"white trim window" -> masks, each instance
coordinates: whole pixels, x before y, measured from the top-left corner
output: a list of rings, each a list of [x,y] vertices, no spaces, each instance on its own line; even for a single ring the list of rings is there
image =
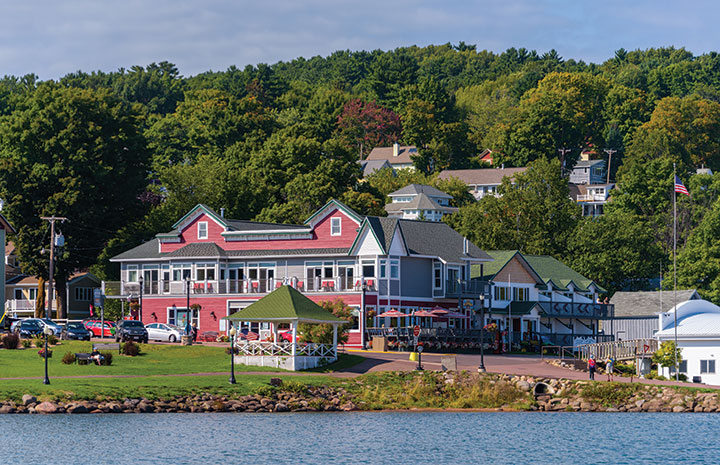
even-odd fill
[[[190,278],[191,274],[191,264],[187,263],[176,263],[172,265],[172,281],[179,282],[185,280],[186,278]]]
[[[500,286],[495,286],[494,291],[494,300],[504,301],[508,300],[508,287]]]
[[[198,239],[208,239],[208,222],[198,222]]]
[[[89,301],[93,300],[93,288],[85,287],[75,287],[75,301]]]
[[[133,283],[138,282],[138,265],[128,265],[127,268],[127,281]]]
[[[703,374],[714,374],[715,372],[715,360],[700,360],[700,373]]]
[[[433,281],[434,285],[434,289],[442,289],[442,264],[440,263],[435,263],[434,266],[434,277]]]
[[[331,219],[331,236],[340,236],[341,234],[341,218],[339,217],[334,217],[332,218]]]
[[[393,279],[400,279],[400,274],[399,276],[400,271],[399,260],[397,259],[391,259],[390,262],[390,278]]]

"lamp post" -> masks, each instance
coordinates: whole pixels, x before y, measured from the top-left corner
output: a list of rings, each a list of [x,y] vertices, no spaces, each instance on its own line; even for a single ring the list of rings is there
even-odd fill
[[[139,294],[139,321],[143,321],[142,315],[143,307],[143,297],[144,279],[142,275],[139,278],[140,291]]]
[[[52,328],[46,324],[43,329],[44,339],[45,339],[44,344],[44,352],[45,372],[45,376],[42,384],[50,384],[48,373],[48,336],[53,333]]]
[[[485,373],[486,369],[484,363],[484,324],[485,320],[484,319],[484,314],[485,298],[484,293],[479,295],[479,299],[481,310],[481,353],[480,364],[478,368],[478,373]]]
[[[192,341],[192,329],[190,321],[192,317],[192,314],[190,308],[190,288],[191,280],[188,275],[186,278],[186,304],[187,318],[185,328],[186,336],[190,336],[190,341]]]
[[[231,368],[231,375],[229,381],[230,384],[236,384],[236,381],[234,373],[234,356],[235,346],[234,348],[235,341],[235,337],[237,332],[235,327],[233,323],[230,330],[231,342],[230,350]]]

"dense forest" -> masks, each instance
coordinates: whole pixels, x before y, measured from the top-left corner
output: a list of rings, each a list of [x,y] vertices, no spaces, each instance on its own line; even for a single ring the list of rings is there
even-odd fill
[[[71,219],[60,226],[67,242],[59,255],[56,278],[61,291],[72,270],[89,267],[103,278],[117,278],[118,270],[107,259],[168,229],[197,202],[224,209],[230,218],[299,223],[332,197],[365,214],[383,214],[386,194],[410,182],[430,183],[454,195],[461,210],[446,221],[481,247],[520,249],[529,254],[550,254],[603,284],[609,291],[647,288],[663,269],[671,286],[673,163],[692,196],[679,198],[678,285],[697,288],[708,298],[720,302],[720,175],[694,174],[702,166],[720,172],[720,54],[695,55],[684,49],[619,50],[601,65],[561,58],[557,53],[514,49],[498,54],[462,44],[401,48],[390,51],[339,51],[330,55],[183,77],[173,64],[165,62],[107,73],[78,71],[55,81],[40,81],[33,75],[0,80],[0,194],[6,206],[3,212],[18,229],[15,239],[25,272],[47,277],[47,258],[39,253],[49,242],[48,226],[38,217],[53,214]],[[566,173],[584,149],[606,158],[605,149],[612,149],[611,178],[619,184],[605,215],[595,220],[582,218],[579,207],[569,199]],[[501,185],[502,197],[473,202],[460,183],[435,179],[440,170],[481,167],[477,154],[491,148],[497,165],[531,167],[512,184]],[[363,181],[358,161],[373,148],[395,142],[419,147],[415,173],[380,172]]]

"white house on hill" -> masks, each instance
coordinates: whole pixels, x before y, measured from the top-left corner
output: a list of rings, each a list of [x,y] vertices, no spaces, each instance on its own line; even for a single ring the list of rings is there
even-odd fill
[[[390,217],[406,219],[434,221],[440,221],[444,215],[451,214],[457,212],[458,208],[449,206],[449,202],[453,197],[431,186],[416,184],[411,184],[403,188],[389,194],[392,203],[386,205],[385,209]]]

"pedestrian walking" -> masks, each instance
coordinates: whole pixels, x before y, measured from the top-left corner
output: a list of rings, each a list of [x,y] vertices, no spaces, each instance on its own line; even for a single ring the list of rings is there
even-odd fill
[[[596,362],[593,355],[591,355],[588,360],[588,366],[589,378],[590,380],[594,380],[595,378]]]
[[[610,356],[606,361],[606,372],[608,377],[608,381],[613,381],[614,360]]]

